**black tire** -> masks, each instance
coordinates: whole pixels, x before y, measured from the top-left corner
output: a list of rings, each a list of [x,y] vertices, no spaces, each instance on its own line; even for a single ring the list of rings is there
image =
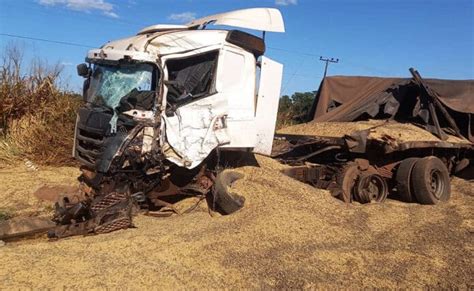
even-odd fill
[[[229,191],[229,187],[237,180],[242,178],[244,176],[242,174],[237,172],[231,171],[224,171],[218,174],[214,182],[213,190],[214,198],[213,204],[215,205],[217,210],[223,214],[230,214],[242,208],[245,202],[245,198]]]
[[[414,194],[419,203],[424,204],[437,204],[440,202],[449,200],[451,191],[450,186],[450,179],[448,170],[445,164],[439,159],[433,156],[419,159],[419,160],[415,165],[412,172],[411,179]]]
[[[353,199],[354,188],[356,184],[357,179],[359,178],[360,172],[359,168],[358,168],[357,164],[353,163],[349,163],[343,167],[340,173],[336,178],[336,182],[339,187],[335,193],[333,193],[333,196],[341,200],[346,203],[351,203]]]
[[[396,172],[396,186],[398,191],[398,195],[401,201],[407,202],[409,203],[416,202],[416,198],[413,191],[411,184],[411,177],[412,171],[415,165],[419,158],[407,158],[401,162]]]

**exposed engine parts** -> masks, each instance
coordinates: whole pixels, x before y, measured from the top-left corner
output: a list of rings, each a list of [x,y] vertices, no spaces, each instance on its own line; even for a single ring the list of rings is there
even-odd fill
[[[62,238],[74,235],[101,234],[133,226],[132,221],[132,213],[138,204],[136,197],[140,199],[140,195],[130,195],[127,190],[119,192],[113,192],[103,195],[98,196],[91,200],[82,201],[77,203],[71,203],[65,198],[61,201],[56,203],[55,208],[55,214],[52,220],[59,225],[48,232],[48,238]]]
[[[55,204],[55,213],[53,221],[58,225],[48,232],[48,237],[54,239],[77,235],[101,234],[127,228],[133,227],[132,217],[136,213],[141,211],[156,217],[168,216],[173,213],[184,214],[174,208],[173,203],[183,198],[192,196],[200,198],[198,203],[204,200],[208,201],[210,209],[225,214],[229,214],[243,207],[244,199],[237,195],[229,192],[228,187],[236,180],[242,177],[239,173],[224,171],[209,170],[208,166],[215,168],[215,159],[211,159],[202,166],[193,171],[171,166],[153,166],[159,171],[150,171],[149,165],[144,165],[139,151],[135,150],[136,144],[132,138],[127,148],[123,152],[123,158],[115,159],[111,166],[115,169],[115,172],[104,174],[98,174],[84,168],[79,180],[82,181],[86,199],[72,203],[66,196]],[[198,204],[183,212],[186,213],[192,211]],[[122,163],[121,167],[113,163]]]

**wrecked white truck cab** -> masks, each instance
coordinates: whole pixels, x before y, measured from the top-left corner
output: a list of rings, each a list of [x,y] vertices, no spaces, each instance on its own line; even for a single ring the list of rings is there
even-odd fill
[[[277,9],[259,8],[242,10],[206,17],[184,25],[156,25],[144,28],[132,37],[109,42],[100,48],[89,51],[85,63],[78,66],[78,74],[84,77],[84,105],[78,111],[75,132],[74,156],[81,164],[82,175],[78,178],[82,182],[85,199],[73,202],[65,199],[56,205],[54,220],[58,225],[49,235],[58,238],[78,234],[107,232],[131,226],[132,205],[159,212],[164,208],[173,208],[172,203],[178,197],[193,195],[211,202],[211,208],[222,213],[231,213],[243,206],[243,200],[224,191],[224,185],[234,179],[218,169],[226,165],[222,159],[240,152],[255,152],[270,155],[272,147],[282,75],[282,65],[264,56],[265,48],[264,39],[241,30],[206,29],[210,24],[223,25],[263,31],[284,32],[284,26],[281,13]]]
[[[116,130],[117,112],[126,101],[123,97],[137,89],[139,98],[141,92],[154,91],[153,101],[144,102],[152,106],[130,106],[120,113],[138,120],[162,118],[159,141],[166,159],[177,165],[191,169],[202,163],[214,149],[243,149],[270,155],[275,126],[282,72],[282,65],[264,56],[265,44],[262,38],[237,30],[210,30],[205,27],[211,24],[232,26],[264,31],[283,32],[285,27],[280,13],[277,9],[258,8],[241,10],[207,17],[192,22],[186,25],[154,25],[143,29],[134,36],[109,42],[100,48],[89,51],[87,61],[93,65],[89,71],[91,76],[86,93],[88,101],[93,105],[96,99],[113,109],[114,115],[110,122],[111,132]],[[144,142],[150,144],[154,128],[145,128]],[[85,160],[76,142],[75,156],[81,160]],[[151,150],[150,146],[145,145],[143,151]]]

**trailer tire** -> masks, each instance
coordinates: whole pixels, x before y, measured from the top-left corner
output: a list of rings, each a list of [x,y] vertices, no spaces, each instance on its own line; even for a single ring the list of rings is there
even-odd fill
[[[225,171],[218,173],[215,179],[213,189],[213,197],[214,195],[213,208],[214,208],[223,214],[230,214],[242,208],[245,202],[245,198],[241,196],[231,192],[229,189],[236,180],[243,178],[243,174],[237,172],[231,171]]]
[[[413,169],[417,161],[419,161],[419,158],[407,158],[400,163],[396,172],[396,184],[400,200],[405,202],[412,203],[417,201],[414,195],[411,181],[411,177]]]
[[[349,163],[343,167],[342,170],[336,179],[336,182],[339,187],[338,191],[336,192],[334,196],[339,199],[346,203],[351,203],[353,199],[353,195],[356,184],[360,174],[360,171],[356,163]]]
[[[419,203],[424,204],[437,204],[442,201],[447,201],[450,197],[450,179],[448,170],[445,164],[441,160],[433,156],[423,158],[418,160],[413,169],[411,177],[411,181],[414,193]]]

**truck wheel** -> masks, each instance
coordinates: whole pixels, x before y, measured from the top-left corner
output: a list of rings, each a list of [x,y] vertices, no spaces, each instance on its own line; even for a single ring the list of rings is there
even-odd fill
[[[412,172],[411,179],[413,190],[417,200],[422,204],[436,204],[442,201],[447,201],[450,197],[450,179],[448,170],[444,163],[439,159],[433,156],[431,156],[419,160],[415,165]]]
[[[367,203],[376,202],[380,203],[384,202],[388,195],[388,188],[386,180],[381,176],[377,174],[363,173],[359,178],[355,193],[355,200],[363,204]]]
[[[230,214],[242,208],[245,202],[245,198],[229,191],[229,189],[234,182],[244,176],[240,173],[232,171],[223,171],[217,175],[214,182],[213,191],[214,200],[213,203],[213,208],[224,214]]]
[[[336,178],[336,182],[339,187],[338,191],[334,193],[335,197],[347,203],[351,203],[353,198],[354,189],[357,180],[360,174],[360,171],[356,163],[349,163],[344,167],[340,173]]]
[[[398,195],[401,200],[408,203],[417,202],[412,191],[411,182],[411,177],[413,168],[415,164],[420,158],[407,158],[400,163],[397,170],[395,180],[396,178],[396,186],[398,191]]]

